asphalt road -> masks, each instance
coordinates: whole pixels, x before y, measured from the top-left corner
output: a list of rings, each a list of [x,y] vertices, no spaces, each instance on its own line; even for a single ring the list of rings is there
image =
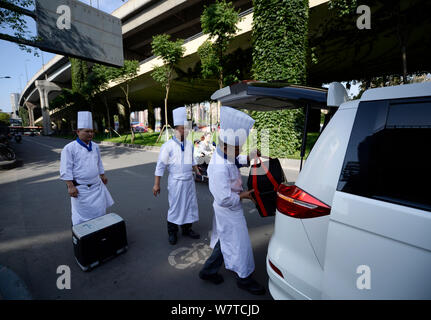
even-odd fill
[[[70,199],[64,183],[59,178],[59,163],[61,150],[70,140],[45,137],[24,137],[22,144],[14,145],[17,155],[25,163],[22,167],[0,172],[0,264],[15,272],[23,280],[34,299],[248,299],[271,299],[269,292],[262,296],[254,296],[236,287],[234,274],[223,267],[221,273],[226,281],[218,286],[199,280],[198,272],[211,252],[209,245],[213,213],[211,195],[206,184],[196,183],[200,220],[193,229],[201,234],[201,239],[197,240],[181,237],[174,247],[167,242],[166,217],[168,206],[166,185],[167,174],[163,177],[161,195],[156,198],[152,195],[155,164],[158,153],[119,147],[101,146],[102,157],[108,179],[108,188],[116,203],[108,212],[115,212],[125,219],[128,233],[129,251],[101,265],[90,272],[83,272],[75,263],[71,238]],[[243,205],[254,253],[256,269],[253,277],[267,288],[267,276],[265,262],[267,248],[273,229],[274,217],[260,218],[251,201],[245,201]],[[61,265],[69,266],[71,271],[71,289],[59,290],[56,285],[59,275],[56,268]],[[245,185],[248,170],[241,168]]]

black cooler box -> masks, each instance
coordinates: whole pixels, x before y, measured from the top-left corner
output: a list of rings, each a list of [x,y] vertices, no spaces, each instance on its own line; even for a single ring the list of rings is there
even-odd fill
[[[280,184],[286,181],[285,175],[279,160],[276,158],[271,158],[263,162],[259,157],[259,162],[257,162],[251,166],[247,184],[249,190],[254,189],[254,193],[252,195],[256,202],[256,207],[261,217],[274,216],[276,211],[277,190]]]
[[[110,213],[74,226],[72,228],[72,235],[75,257],[79,265],[83,271],[88,271],[100,264],[102,261],[126,251],[128,247],[125,222],[120,216],[114,213]]]

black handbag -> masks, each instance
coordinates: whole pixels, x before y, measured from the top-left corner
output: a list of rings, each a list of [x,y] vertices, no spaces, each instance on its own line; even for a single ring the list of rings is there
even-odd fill
[[[259,162],[258,164],[257,161],[251,166],[247,184],[249,190],[254,189],[252,196],[256,203],[256,207],[261,217],[275,216],[276,208],[277,191],[280,184],[286,181],[285,175],[279,160],[276,158],[271,158],[267,161],[263,162],[261,158],[258,158]]]

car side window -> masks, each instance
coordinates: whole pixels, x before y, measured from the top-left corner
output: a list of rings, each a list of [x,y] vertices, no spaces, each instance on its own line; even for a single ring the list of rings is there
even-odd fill
[[[360,103],[352,130],[338,185],[337,190],[361,196],[431,211],[431,199],[427,185],[431,182],[431,159],[429,149],[431,141],[431,98],[421,98],[419,99],[400,99],[388,101],[373,101]]]

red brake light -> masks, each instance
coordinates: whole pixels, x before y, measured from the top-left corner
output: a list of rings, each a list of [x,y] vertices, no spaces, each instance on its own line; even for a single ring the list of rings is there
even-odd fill
[[[299,188],[295,186],[289,186],[281,184],[278,190],[277,195],[277,210],[281,213],[296,218],[302,219],[318,217],[330,214],[330,207],[320,201]]]

